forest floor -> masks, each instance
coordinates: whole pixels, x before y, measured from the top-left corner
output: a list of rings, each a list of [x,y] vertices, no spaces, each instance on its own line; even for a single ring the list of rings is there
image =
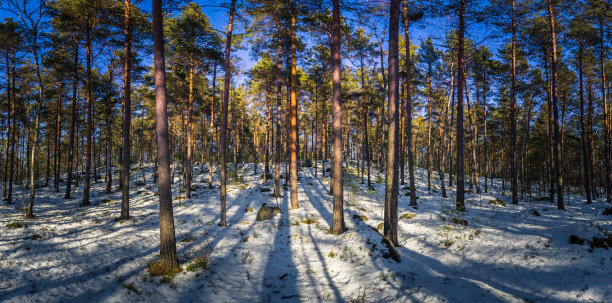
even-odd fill
[[[150,166],[133,172],[130,203],[131,219],[119,222],[121,192],[106,195],[103,182],[92,183],[91,206],[81,207],[82,187],[75,190],[72,200],[66,200],[51,187],[39,189],[34,211],[37,219],[23,219],[22,208],[28,193],[17,186],[14,205],[0,205],[0,302],[294,302],[443,302],[612,302],[612,248],[597,248],[612,242],[612,216],[601,214],[610,205],[601,198],[589,206],[580,196],[570,195],[566,211],[559,211],[554,204],[539,199],[545,194],[525,196],[518,205],[512,205],[496,179],[488,194],[467,194],[467,213],[454,212],[454,189],[449,190],[449,198],[441,198],[437,176],[432,181],[432,191],[428,193],[425,170],[417,170],[418,207],[411,207],[405,186],[401,185],[399,200],[399,263],[389,258],[378,229],[383,220],[384,185],[381,177],[373,178],[374,192],[348,172],[344,183],[346,232],[338,236],[329,234],[332,220],[332,197],[328,194],[329,183],[314,177],[314,168],[303,168],[298,182],[299,209],[289,210],[289,192],[285,190],[281,199],[271,197],[272,182],[262,183],[262,166],[255,175],[252,165],[241,169],[228,188],[227,227],[219,227],[219,191],[207,188],[208,175],[196,167],[193,197],[185,199],[177,178],[173,190],[177,249],[183,270],[174,276],[152,277],[147,272],[149,262],[158,260],[159,244],[158,200]],[[269,221],[255,221],[256,213],[264,203],[281,207],[281,213]],[[570,244],[571,234],[578,237],[585,240],[584,244]],[[461,219],[467,220],[467,226],[451,223]]]

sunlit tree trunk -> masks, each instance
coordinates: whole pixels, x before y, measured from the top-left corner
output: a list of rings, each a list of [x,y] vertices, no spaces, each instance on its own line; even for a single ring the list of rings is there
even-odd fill
[[[220,226],[226,226],[226,188],[227,178],[226,174],[227,166],[227,131],[228,111],[230,88],[231,71],[230,60],[231,45],[232,35],[233,21],[235,10],[235,4],[236,0],[232,0],[230,9],[225,48],[224,59],[225,78],[224,79],[224,90],[222,110],[222,117],[221,136],[220,140],[221,146],[221,185],[220,192],[221,208]]]
[[[342,110],[341,87],[341,65],[340,42],[341,38],[340,27],[340,7],[339,0],[333,0],[332,27],[331,49],[332,53],[332,81],[333,85],[332,102],[332,178],[333,210],[333,215],[332,234],[342,234],[345,230],[343,204],[343,187],[342,164]]]
[[[122,132],[123,138],[122,176],[122,203],[120,219],[124,220],[129,218],[129,192],[131,149],[130,143],[131,113],[131,58],[132,36],[131,20],[130,13],[132,4],[130,0],[126,0],[124,3],[124,35],[125,39],[124,44],[124,59],[123,82],[124,115],[123,118],[123,130]]]
[[[464,71],[464,67],[463,63],[464,57],[464,43],[465,21],[465,0],[459,0],[460,4],[459,13],[458,62],[457,102],[457,123],[456,127],[457,157],[457,173],[456,206],[457,210],[461,211],[465,211],[464,196],[464,140],[463,117]]]
[[[168,122],[166,92],[165,67],[163,31],[162,6],[161,0],[153,0],[153,28],[154,50],[155,79],[156,121],[157,149],[158,175],[158,187],[160,207],[160,262],[163,266],[166,272],[172,272],[178,270],[178,261],[176,255],[176,245],[172,201],[172,196],[170,184],[170,169],[169,165],[170,161],[168,131]]]
[[[562,160],[561,157],[561,140],[559,132],[559,119],[557,93],[557,59],[556,46],[555,27],[552,0],[548,0],[548,10],[550,30],[551,46],[552,46],[551,53],[551,85],[552,97],[554,136],[553,160],[555,164],[555,182],[557,186],[557,202],[558,209],[563,210],[565,209],[563,191],[563,169],[561,165]]]
[[[71,185],[73,168],[75,168],[75,164],[73,166],[74,158],[78,155],[74,152],[77,144],[75,144],[75,138],[77,118],[77,100],[78,78],[78,54],[79,44],[78,37],[75,37],[75,42],[73,76],[73,82],[72,84],[73,88],[71,110],[71,124],[69,134],[69,142],[67,162],[67,174],[66,187],[65,198],[70,200],[71,196]]]
[[[389,99],[389,132],[386,174],[385,197],[384,220],[384,235],[394,246],[398,245],[397,225],[398,223],[397,206],[398,184],[398,175],[399,123],[399,54],[398,50],[399,30],[399,13],[400,5],[399,0],[391,0],[390,7],[389,36],[389,83],[388,87]]]

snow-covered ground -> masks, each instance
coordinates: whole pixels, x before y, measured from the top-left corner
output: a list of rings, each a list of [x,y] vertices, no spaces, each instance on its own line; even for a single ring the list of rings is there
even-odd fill
[[[272,183],[262,184],[262,165],[254,176],[252,166],[240,170],[243,180],[233,182],[228,191],[228,227],[219,227],[219,188],[209,190],[205,184],[209,177],[196,166],[193,198],[185,199],[176,181],[173,192],[177,247],[184,271],[172,277],[150,277],[147,271],[149,262],[158,259],[158,203],[151,165],[144,170],[147,180],[143,182],[143,171],[135,171],[132,178],[130,220],[116,221],[120,213],[120,191],[107,196],[102,182],[92,185],[92,206],[78,207],[82,192],[78,188],[72,200],[63,200],[63,193],[54,193],[52,187],[39,190],[34,211],[37,219],[23,219],[22,210],[25,194],[18,186],[13,205],[0,205],[0,302],[298,302],[421,302],[612,302],[612,250],[568,243],[571,234],[586,239],[612,237],[612,216],[601,215],[604,208],[612,206],[600,199],[590,206],[578,196],[571,196],[566,211],[559,211],[549,202],[527,198],[512,206],[496,181],[488,194],[468,194],[466,215],[453,211],[453,191],[442,199],[437,188],[427,193],[425,171],[418,170],[418,208],[411,207],[403,185],[400,192],[399,215],[412,214],[399,219],[400,264],[386,257],[387,251],[376,228],[383,222],[383,184],[374,182],[375,192],[370,192],[349,174],[345,179],[345,217],[347,231],[339,236],[329,234],[332,218],[332,197],[328,194],[329,184],[315,178],[313,168],[302,168],[298,189],[300,209],[288,210],[289,192],[277,199],[270,196]],[[269,221],[255,221],[256,212],[264,203],[281,206],[281,214]],[[207,257],[207,269],[186,270],[199,257]],[[452,218],[468,220],[468,227],[451,223]],[[505,201],[507,206],[491,204],[491,200]]]

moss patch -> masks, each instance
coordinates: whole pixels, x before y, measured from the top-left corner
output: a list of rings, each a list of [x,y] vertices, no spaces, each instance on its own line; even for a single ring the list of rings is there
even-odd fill
[[[187,265],[186,270],[189,272],[194,271],[200,269],[206,269],[209,263],[209,261],[208,257],[204,256],[198,256],[194,258],[192,262]]]
[[[360,221],[364,221],[364,222],[368,220],[367,216],[363,215],[361,215],[355,214],[354,216],[353,214],[353,219],[360,220]]]
[[[19,222],[11,222],[13,223],[9,223],[5,226],[10,229],[14,229],[23,227],[23,224]]]
[[[152,261],[149,263],[148,272],[151,276],[161,276],[174,275],[180,272],[181,270],[178,266],[174,268],[166,266],[161,260],[154,262]]]
[[[400,219],[411,219],[415,217],[416,215],[417,214],[409,213],[405,213],[400,216]]]
[[[495,200],[491,200],[490,199],[489,204],[494,205],[505,207],[506,205],[507,204],[503,201],[498,199],[493,199]]]

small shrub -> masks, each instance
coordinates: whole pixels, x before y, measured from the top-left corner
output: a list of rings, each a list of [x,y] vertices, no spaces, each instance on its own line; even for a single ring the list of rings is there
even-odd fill
[[[409,213],[405,213],[400,216],[400,219],[411,219],[415,217],[416,215],[417,214]]]
[[[244,210],[247,212],[253,212],[254,211],[253,208],[249,207]]]
[[[364,222],[368,220],[367,216],[363,215],[361,215],[355,214],[354,216],[353,214],[353,219],[360,220],[360,221],[364,221]]]
[[[602,213],[602,215],[612,215],[612,207],[611,207],[604,209],[604,211]]]
[[[186,243],[193,242],[195,239],[191,234],[187,234],[180,242],[182,243]]]
[[[577,236],[572,234],[571,236],[570,234],[569,240],[570,244],[584,245],[585,240]]]
[[[300,221],[305,224],[311,224],[315,223],[315,224],[319,223],[319,219],[315,217],[309,217],[311,216],[300,219],[302,220]]]
[[[128,290],[129,292],[133,292],[134,293],[139,294],[139,291],[134,287],[134,283],[130,283],[130,284],[123,283],[122,286]]]
[[[377,229],[378,230],[382,230],[384,227],[384,222],[380,222],[382,223],[378,224]]]
[[[22,223],[20,222],[12,222],[14,223],[9,223],[5,226],[10,229],[14,229],[23,227]]]
[[[178,267],[174,268],[167,268],[164,263],[160,260],[155,262],[152,261],[149,263],[148,272],[151,276],[174,275],[182,270]]]
[[[336,255],[333,251],[329,251],[331,252],[327,255],[331,258],[334,258],[337,254]]]
[[[186,270],[189,272],[194,271],[200,269],[206,269],[209,263],[209,261],[208,257],[204,256],[198,256],[194,258],[192,262],[187,265]]]
[[[503,201],[498,199],[493,199],[495,200],[491,200],[490,199],[489,204],[494,205],[505,207],[506,205],[507,204]]]
[[[590,244],[591,250],[595,248],[603,248],[607,250],[609,248],[607,247],[612,247],[612,239],[611,237],[605,238],[594,237],[593,239],[588,241],[589,246]]]

